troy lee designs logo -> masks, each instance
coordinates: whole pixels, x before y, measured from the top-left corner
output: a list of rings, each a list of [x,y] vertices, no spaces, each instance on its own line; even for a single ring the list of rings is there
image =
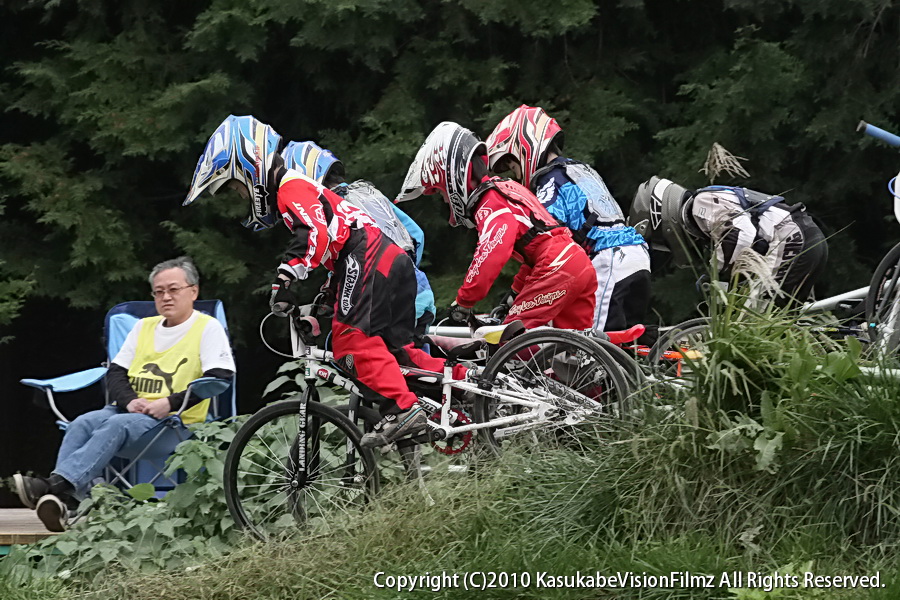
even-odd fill
[[[485,241],[480,245],[477,253],[468,271],[466,279],[466,283],[471,283],[475,276],[480,272],[480,268],[483,263],[500,242],[507,229],[507,225],[503,224],[494,234],[492,238],[488,241],[488,237],[492,234],[490,231],[486,232]]]
[[[533,300],[529,300],[521,303],[522,304],[516,303],[509,311],[509,315],[516,315],[526,310],[529,310],[541,305],[550,305],[558,299],[566,295],[567,291],[565,290],[558,290],[536,296]]]
[[[340,306],[342,314],[346,316],[352,308],[352,304],[351,297],[360,275],[360,267],[358,262],[354,256],[350,255],[347,259],[346,270],[344,284],[340,301]]]

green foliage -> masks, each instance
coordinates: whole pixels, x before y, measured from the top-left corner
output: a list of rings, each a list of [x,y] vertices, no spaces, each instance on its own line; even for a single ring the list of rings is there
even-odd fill
[[[456,120],[485,136],[508,110],[523,102],[545,106],[565,128],[567,153],[596,165],[625,207],[637,185],[657,172],[691,185],[703,182],[697,170],[713,140],[748,159],[752,185],[768,191],[788,191],[837,232],[833,246],[850,249],[830,256],[835,279],[854,285],[866,281],[866,271],[893,239],[883,183],[895,170],[892,153],[852,131],[860,115],[889,128],[897,126],[898,74],[893,67],[899,8],[868,1],[680,3],[662,8],[634,0],[597,3],[569,0],[552,8],[535,1],[514,2],[345,0],[340,2],[273,3],[267,0],[214,0],[178,9],[130,1],[116,4],[93,2],[12,2],[1,8],[8,69],[0,75],[0,92],[11,137],[0,149],[1,210],[0,253],[12,282],[34,279],[28,292],[66,299],[74,306],[102,307],[143,294],[147,267],[184,251],[195,255],[206,280],[204,292],[224,298],[240,324],[262,301],[246,292],[264,286],[284,240],[283,234],[253,236],[242,233],[236,223],[248,208],[231,193],[184,209],[178,207],[204,141],[226,114],[253,114],[271,123],[288,139],[316,139],[335,150],[347,165],[350,178],[368,178],[392,197],[424,135],[440,120]],[[408,207],[427,233],[426,260],[430,274],[460,276],[475,246],[471,234],[446,227],[447,210],[437,198],[422,198]],[[681,291],[661,283],[656,304],[666,321],[677,317]]]
[[[39,598],[43,600],[53,600],[65,598],[63,582],[37,578],[27,572],[23,574],[17,573],[4,573],[0,567],[0,596],[6,600],[33,600]]]
[[[683,528],[712,526],[721,533],[723,527],[737,537],[754,530],[747,553],[770,552],[778,542],[764,531],[790,532],[795,544],[808,551],[809,537],[880,556],[900,533],[900,521],[890,507],[900,502],[895,487],[886,483],[900,474],[891,449],[900,435],[900,412],[896,403],[887,399],[897,394],[898,384],[878,362],[873,363],[856,339],[829,340],[808,325],[798,327],[795,316],[779,312],[756,313],[742,308],[744,298],[734,294],[710,297],[712,325],[700,358],[690,361],[692,387],[683,396],[684,414],[671,415],[667,426],[638,443],[635,456],[651,456],[658,442],[665,444],[666,465],[649,458],[641,468],[655,469],[660,481],[631,501],[646,502],[645,494],[655,494],[655,509],[661,518],[647,519],[640,526],[648,537]]]
[[[4,576],[30,579],[33,575],[52,576],[73,581],[77,585],[107,576],[110,571],[123,568],[130,572],[183,568],[202,561],[221,556],[240,538],[225,505],[222,485],[224,449],[234,436],[235,424],[212,422],[193,426],[195,437],[179,445],[167,466],[168,475],[182,468],[187,480],[167,494],[163,500],[155,501],[153,485],[140,483],[124,494],[116,488],[104,485],[94,487],[90,498],[85,500],[78,510],[85,513],[65,533],[49,538],[26,550],[16,550],[0,564],[0,587]]]
[[[8,324],[16,317],[33,282],[29,277],[21,279],[8,277],[4,271],[2,261],[0,261],[0,326]],[[0,345],[11,340],[7,337],[0,337]]]

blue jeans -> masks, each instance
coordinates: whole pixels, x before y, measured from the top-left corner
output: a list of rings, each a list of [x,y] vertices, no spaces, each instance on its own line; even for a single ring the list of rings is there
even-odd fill
[[[83,414],[70,423],[64,435],[58,456],[56,466],[53,472],[63,477],[73,485],[79,498],[86,496],[92,481],[99,476],[112,459],[122,448],[138,439],[149,430],[161,425],[161,421],[147,415],[136,413],[122,413],[114,406],[110,405],[98,410]]]

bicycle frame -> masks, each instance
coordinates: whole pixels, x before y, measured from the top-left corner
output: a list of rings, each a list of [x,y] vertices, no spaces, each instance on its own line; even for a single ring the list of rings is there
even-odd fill
[[[546,399],[542,398],[538,390],[523,390],[516,391],[505,389],[501,391],[486,389],[471,381],[453,378],[452,372],[455,361],[447,360],[442,373],[411,367],[401,367],[401,373],[441,381],[441,402],[425,397],[420,397],[419,402],[429,407],[434,414],[440,413],[440,419],[436,421],[429,419],[428,424],[430,430],[414,439],[415,443],[441,440],[471,431],[489,428],[499,428],[494,436],[500,436],[524,429],[549,424],[550,416],[560,410],[558,406],[548,401],[554,399],[548,392]],[[335,359],[332,352],[305,343],[294,318],[289,318],[293,359],[304,360],[304,379],[309,387],[314,387],[316,378],[360,396],[362,392],[356,382],[342,374],[330,364]],[[451,424],[451,401],[453,389],[524,407],[526,411],[480,423],[470,423],[455,426]],[[565,420],[566,424],[575,424],[584,418],[589,411],[586,407],[581,410],[572,410]],[[311,315],[310,306],[298,307],[302,316]],[[351,414],[351,420],[355,419],[355,415]]]

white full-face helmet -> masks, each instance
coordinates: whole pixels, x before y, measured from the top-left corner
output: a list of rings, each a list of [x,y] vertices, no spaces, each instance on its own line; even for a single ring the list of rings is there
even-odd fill
[[[473,206],[478,200],[470,194],[469,183],[474,161],[486,155],[486,146],[473,132],[453,122],[442,122],[430,133],[422,145],[409,169],[400,192],[394,202],[400,202],[413,199],[423,194],[440,193],[451,208],[449,221],[452,226],[462,225],[471,228],[475,227],[472,215]]]

